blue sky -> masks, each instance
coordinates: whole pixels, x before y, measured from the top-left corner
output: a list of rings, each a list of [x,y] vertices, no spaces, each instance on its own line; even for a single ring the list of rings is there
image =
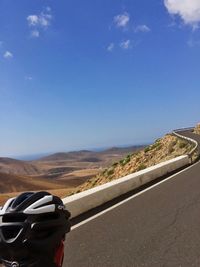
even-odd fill
[[[200,77],[199,73],[200,67],[200,4],[198,0],[87,0],[56,0],[22,0],[18,1],[10,0],[0,0],[0,120],[1,124],[0,137],[0,156],[10,156],[108,146],[147,143],[175,128],[193,125],[199,121]]]

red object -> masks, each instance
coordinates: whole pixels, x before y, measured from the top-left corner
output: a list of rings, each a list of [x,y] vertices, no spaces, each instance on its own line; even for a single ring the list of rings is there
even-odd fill
[[[56,252],[55,257],[55,262],[57,267],[62,267],[64,255],[64,240],[62,240]]]

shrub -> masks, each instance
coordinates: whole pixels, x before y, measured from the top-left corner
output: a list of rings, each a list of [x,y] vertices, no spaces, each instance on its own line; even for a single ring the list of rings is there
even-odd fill
[[[162,148],[162,144],[160,142],[156,142],[152,145],[151,146],[152,151],[154,148],[156,151],[161,149]]]
[[[180,141],[179,144],[179,148],[181,149],[186,147],[187,145],[187,143],[183,141]]]
[[[97,181],[94,179],[95,180],[91,180],[91,185],[94,186],[95,185]]]
[[[137,170],[139,171],[142,170],[146,169],[148,167],[144,164],[140,164]]]
[[[158,143],[159,142],[160,144],[161,138],[159,138],[155,140],[155,143]]]
[[[106,175],[108,170],[109,169],[105,169],[102,173],[104,175]]]
[[[175,146],[177,143],[177,139],[171,142],[172,146]]]
[[[160,144],[156,147],[156,151],[160,150],[162,148],[162,144]]]
[[[177,141],[178,140],[174,141],[173,141],[169,144],[168,151],[169,154],[173,153],[175,151],[174,146],[176,145]]]
[[[137,157],[135,159],[135,163],[137,163],[140,159],[141,158]]]
[[[118,164],[118,162],[116,162],[111,165],[114,167],[116,167]]]
[[[123,165],[123,161],[125,161],[123,159],[119,161],[120,165]]]
[[[108,177],[109,176],[113,174],[114,172],[114,168],[112,167],[108,169],[107,172]]]
[[[170,154],[174,152],[174,147],[172,143],[171,143],[168,148],[168,153]]]
[[[146,153],[151,150],[151,146],[149,146],[145,148],[144,151]]]
[[[127,157],[121,160],[120,159],[120,164],[121,166],[125,166],[126,164],[130,162],[131,156],[132,155],[127,155]]]
[[[137,151],[135,152],[130,156],[136,156],[140,154],[140,151]]]

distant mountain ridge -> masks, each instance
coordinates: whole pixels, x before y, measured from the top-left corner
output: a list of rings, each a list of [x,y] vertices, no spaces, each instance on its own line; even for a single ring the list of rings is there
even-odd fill
[[[129,153],[130,151],[134,151],[138,149],[140,149],[144,147],[144,145],[135,145],[137,146],[123,147],[113,147],[100,151],[81,150],[79,151],[61,152],[55,153],[48,156],[43,157],[35,161],[43,161],[62,160],[67,160],[71,159],[71,160],[75,159],[77,160],[81,158],[88,157],[89,155],[94,158],[95,156],[97,157],[101,157],[102,155],[109,154],[125,153]]]
[[[79,151],[62,152],[55,153],[41,158],[35,161],[46,161],[59,160],[76,159],[77,159],[77,157],[85,156],[92,153],[96,153],[88,150],[81,150]]]
[[[40,159],[29,161],[18,160],[12,158],[0,157],[0,193],[31,190],[67,189],[71,188],[75,188],[96,175],[102,170],[111,164],[122,159],[125,155],[134,153],[144,147],[142,146],[131,146],[129,147],[114,147],[101,151],[93,151],[85,150],[66,152],[60,152],[47,156],[43,157]]]

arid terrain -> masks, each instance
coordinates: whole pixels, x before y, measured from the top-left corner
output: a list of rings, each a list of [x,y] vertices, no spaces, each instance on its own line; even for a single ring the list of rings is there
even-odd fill
[[[162,138],[155,141],[152,145],[148,146],[141,150],[132,154],[127,155],[125,158],[113,164],[108,168],[99,173],[97,176],[92,178],[79,187],[75,192],[79,192],[84,191],[91,188],[95,186],[101,185],[111,181],[135,172],[145,169],[149,167],[168,160],[172,159],[181,155],[188,154],[192,150],[193,146],[189,143],[178,138],[170,134],[167,134]]]
[[[20,192],[31,190],[33,191],[42,190],[46,190],[54,192],[60,196],[64,196],[82,184],[96,175],[115,162],[120,160],[130,153],[133,153],[143,148],[145,146],[131,146],[133,147],[121,148],[112,148],[100,152],[86,151],[87,150],[63,153],[58,153],[32,161],[23,161],[7,158],[0,158],[0,203],[5,200],[11,195],[16,195]]]
[[[58,153],[29,162],[5,158],[0,158],[0,204],[10,197],[17,195],[21,192],[29,190],[35,191],[40,190],[47,190],[54,194],[62,197],[86,190],[124,176],[138,171],[162,162],[190,152],[193,146],[187,142],[180,139],[168,133],[162,138],[156,140],[152,145],[146,146],[135,146],[124,148],[113,148],[99,152],[87,151],[87,150],[64,153]],[[200,133],[200,128],[198,124],[194,131],[196,133]]]
[[[200,134],[200,123],[198,124],[197,125],[194,130],[194,133],[199,134]]]

